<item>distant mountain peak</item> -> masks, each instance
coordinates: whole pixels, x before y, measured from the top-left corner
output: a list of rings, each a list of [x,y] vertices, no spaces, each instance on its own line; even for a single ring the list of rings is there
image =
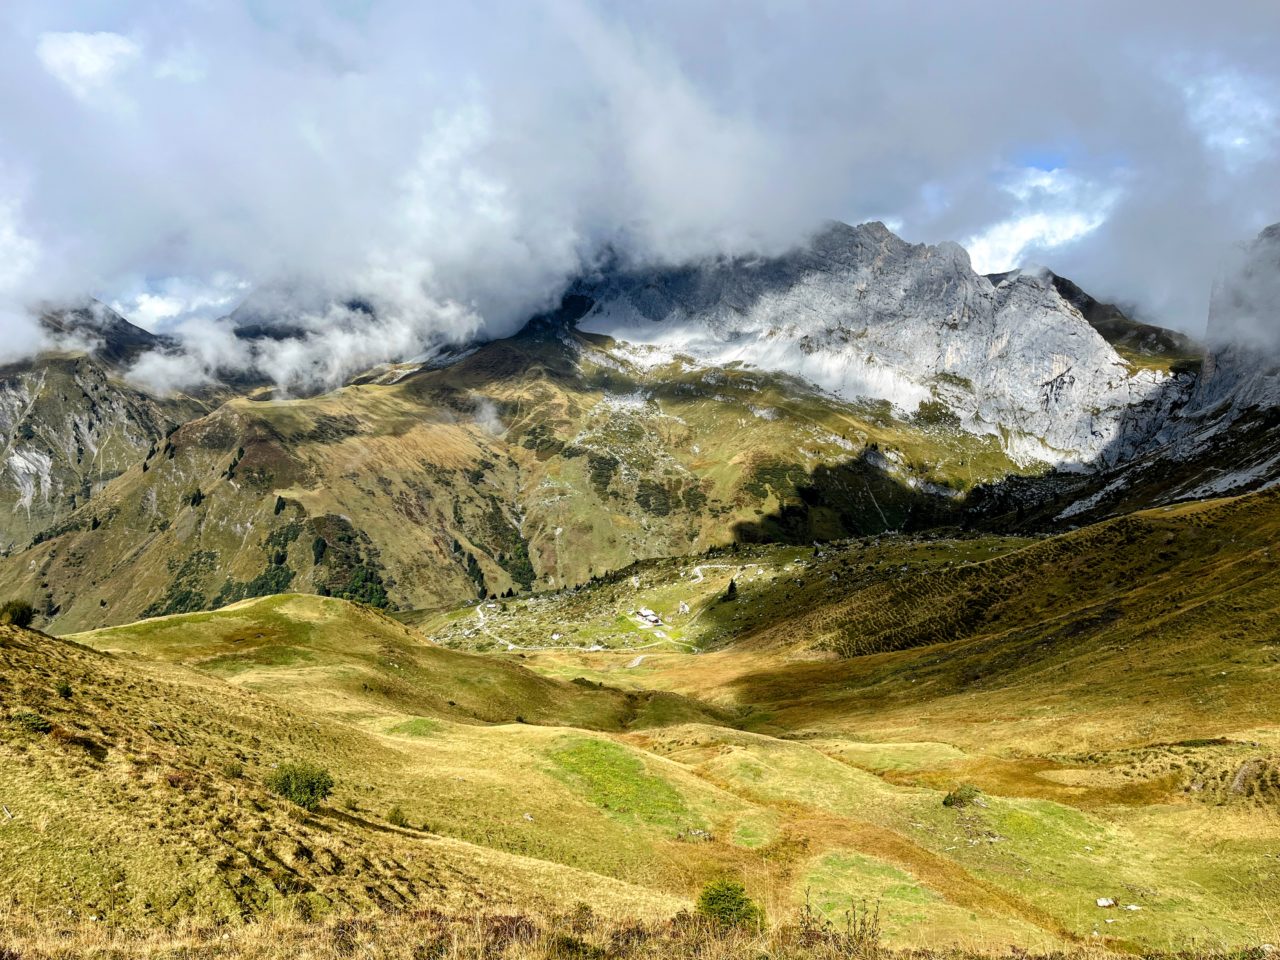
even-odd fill
[[[109,364],[116,366],[127,366],[145,352],[168,345],[169,341],[132,323],[104,304],[94,299],[77,305],[46,306],[39,315],[40,325],[57,340],[80,346]]]

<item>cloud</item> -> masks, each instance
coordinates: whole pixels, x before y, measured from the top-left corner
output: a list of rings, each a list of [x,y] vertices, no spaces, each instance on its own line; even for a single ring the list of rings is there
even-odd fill
[[[0,291],[6,318],[41,298],[97,296],[145,324],[183,336],[190,353],[151,360],[153,381],[171,383],[233,361],[295,385],[304,373],[327,383],[335,375],[316,351],[343,350],[352,362],[375,362],[472,333],[502,336],[554,301],[570,277],[609,244],[644,262],[785,249],[825,218],[892,220],[911,241],[968,240],[985,267],[1034,257],[1104,298],[1135,304],[1148,318],[1197,332],[1203,327],[1212,277],[1225,247],[1280,217],[1276,119],[1280,6],[1233,3],[1210,19],[1194,0],[1030,4],[1000,0],[972,9],[951,3],[788,4],[716,0],[695,4],[631,4],[608,0],[482,0],[425,4],[401,0],[228,0],[214,4],[158,4],[145,0],[6,0],[0,25],[0,198],[13,198],[0,229],[24,275]],[[215,319],[248,290],[310,291],[282,312],[303,317],[304,341],[265,358],[236,349]],[[385,327],[334,307],[356,299],[379,303]]]
[[[46,70],[58,80],[77,98],[89,102],[100,91],[109,86],[113,78],[131,63],[140,57],[142,50],[133,40],[119,34],[108,32],[86,33],[74,32],[45,32],[39,36],[36,46],[36,54]]]
[[[0,168],[0,334],[0,363],[19,359],[45,346],[47,339],[27,308],[28,294],[39,267],[41,251],[39,245],[25,233],[21,220],[21,206],[12,183],[7,183]]]
[[[229,274],[221,273],[208,278],[168,277],[157,280],[140,279],[128,287],[122,285],[111,305],[113,310],[148,330],[162,332],[185,321],[217,319],[229,313],[249,292],[250,286],[247,282]]]
[[[1031,167],[1019,171],[1004,182],[1003,189],[1018,201],[1018,208],[1014,216],[991,225],[964,241],[975,270],[980,273],[1004,272],[1027,264],[1029,257],[1050,258],[1056,249],[1086,237],[1105,222],[1121,191],[1084,180],[1060,169],[1045,170]]]

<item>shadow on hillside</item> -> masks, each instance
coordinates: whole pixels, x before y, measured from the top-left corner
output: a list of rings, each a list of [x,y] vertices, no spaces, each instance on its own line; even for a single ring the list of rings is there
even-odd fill
[[[1162,382],[1156,392],[1141,405],[1127,407],[1113,439],[1092,460],[1069,469],[1056,468],[1037,476],[1011,476],[977,487],[966,497],[965,510],[969,524],[989,530],[1059,530],[1163,502],[1170,478],[1188,472],[1179,468],[1178,439],[1166,440],[1159,436],[1184,409],[1195,391],[1199,369],[1185,369]],[[1222,465],[1219,450],[1201,467],[1204,471]],[[1061,516],[1072,504],[1082,504],[1073,515]],[[1122,491],[1127,485],[1134,488],[1130,494]],[[1096,503],[1083,504],[1092,497]]]
[[[961,511],[955,502],[921,490],[889,474],[878,451],[866,448],[855,457],[835,465],[821,464],[807,472],[791,464],[758,468],[747,483],[747,489],[762,494],[772,494],[780,504],[773,512],[761,514],[757,520],[736,523],[732,530],[734,542],[747,543],[775,542],[801,544],[951,525],[959,522]]]

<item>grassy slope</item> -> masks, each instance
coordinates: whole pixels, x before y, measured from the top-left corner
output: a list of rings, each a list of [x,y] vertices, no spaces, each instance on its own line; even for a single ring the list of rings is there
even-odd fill
[[[47,639],[57,653],[98,664],[101,671],[139,678],[127,703],[106,676],[16,661],[11,675],[36,674],[21,690],[6,691],[6,707],[36,708],[64,726],[82,722],[95,735],[98,690],[106,691],[115,723],[143,729],[158,721],[193,763],[167,756],[130,802],[164,798],[169,819],[159,819],[163,837],[176,830],[180,854],[187,834],[220,833],[217,810],[239,793],[278,817],[250,825],[228,822],[226,836],[288,849],[295,840],[318,862],[316,824],[343,824],[358,838],[410,837],[414,843],[471,842],[490,851],[466,877],[444,876],[436,889],[410,869],[407,852],[388,857],[390,881],[379,875],[326,877],[322,887],[292,855],[257,862],[235,863],[240,873],[285,890],[235,904],[247,912],[290,897],[290,884],[313,883],[335,904],[365,905],[366,896],[345,886],[395,887],[387,902],[448,903],[487,883],[510,895],[506,880],[531,884],[519,907],[538,911],[567,869],[592,872],[571,897],[610,911],[617,879],[643,885],[636,902],[643,910],[677,904],[712,877],[726,872],[744,875],[779,917],[789,914],[810,871],[808,860],[840,845],[786,808],[751,799],[650,748],[654,722],[724,731],[728,716],[670,695],[636,697],[612,689],[543,679],[511,663],[432,647],[403,625],[336,600],[280,596],[220,611],[153,620],[75,638],[114,653],[106,656]],[[5,745],[37,758],[39,765],[18,793],[25,816],[37,791],[57,791],[82,810],[84,825],[71,834],[47,837],[41,853],[51,885],[88,868],[72,852],[96,849],[87,836],[102,814],[96,803],[107,771],[86,759],[74,773],[56,766],[66,748],[44,736],[16,732],[9,726]],[[930,938],[947,941],[1054,943],[1057,938],[1004,901],[962,896],[960,906],[935,893],[925,906]],[[258,786],[272,762],[301,755],[322,759],[337,773],[338,793],[315,817],[297,819]],[[103,912],[136,910],[145,876],[172,879],[179,862],[151,863],[125,867],[130,907],[102,892],[85,901]],[[218,912],[228,906],[209,897],[224,886],[221,869],[194,878],[170,911]],[[247,705],[269,711],[287,731],[250,732],[237,715]],[[180,679],[207,697],[178,696],[149,682],[154,675]],[[195,785],[166,790],[168,768],[189,768]],[[514,703],[523,703],[529,724],[493,722]],[[65,673],[77,691],[69,702],[55,698],[51,685]],[[547,880],[520,874],[530,863],[510,856],[534,857],[549,873]],[[392,806],[400,806],[411,827],[395,830],[385,819]],[[244,778],[231,780],[217,764],[240,757]],[[609,737],[570,724],[609,726],[619,733]],[[157,853],[134,834],[138,854],[148,859]],[[48,885],[27,895],[59,901]],[[229,702],[226,709],[214,705],[219,689]],[[973,909],[981,909],[986,925],[979,930]],[[397,680],[405,685],[397,696],[386,692]],[[893,864],[871,857],[885,871]]]
[[[1280,891],[1273,853],[1280,838],[1279,650],[1274,627],[1280,593],[1273,547],[1280,529],[1280,494],[1270,492],[1239,499],[1159,509],[1041,541],[855,541],[815,557],[809,552],[768,549],[694,562],[649,564],[591,591],[523,601],[488,623],[503,643],[545,635],[551,624],[573,622],[579,635],[625,650],[525,652],[527,662],[553,676],[582,675],[616,685],[664,686],[738,708],[762,740],[703,726],[648,733],[646,744],[755,802],[800,804],[808,813],[861,823],[850,851],[816,863],[814,877],[844,876],[872,846],[872,830],[892,831],[899,858],[891,863],[920,879],[929,875],[927,853],[964,868],[965,879],[938,877],[928,889],[954,898],[957,884],[986,883],[1086,938],[1108,918],[1102,932],[1150,943],[1275,936],[1277,917],[1267,905]],[[705,647],[733,645],[698,657],[642,646],[655,628],[619,624],[619,612],[643,606],[661,613],[673,638]],[[497,643],[468,626],[468,613],[422,616],[422,628],[455,643]],[[942,791],[967,780],[985,790],[987,806],[956,814],[937,805]],[[1098,895],[1139,904],[1144,910],[1107,914],[1091,905]],[[729,576],[737,576],[738,600],[720,602]]]
[[[516,650],[480,658],[432,645],[405,625],[333,600],[286,596],[207,613],[146,622],[77,638],[119,653],[109,658],[57,646],[132,679],[165,676],[201,698],[139,686],[129,700],[105,678],[72,679],[77,696],[61,702],[49,691],[63,669],[29,661],[23,690],[4,689],[7,710],[34,706],[71,730],[84,687],[105,689],[114,713],[132,704],[128,728],[151,737],[144,710],[161,711],[176,744],[148,780],[189,755],[198,790],[174,788],[159,825],[201,836],[232,789],[285,818],[228,832],[267,840],[298,823],[256,786],[272,761],[301,753],[324,756],[339,774],[339,797],[315,819],[375,837],[412,836],[414,843],[472,843],[491,859],[439,881],[444,901],[469,884],[523,883],[519,869],[585,877],[582,899],[605,898],[619,879],[640,885],[654,909],[677,903],[719,872],[740,874],[774,917],[784,917],[808,894],[818,908],[837,914],[851,900],[878,898],[890,942],[1048,945],[1072,941],[1127,946],[1243,945],[1276,936],[1280,787],[1274,561],[1280,494],[1154,511],[1045,540],[871,538],[822,549],[748,548],[708,558],[649,562],[582,590],[413,617],[420,630],[457,646],[532,646],[566,623],[578,649]],[[85,823],[67,837],[45,834],[39,854],[81,871],[104,777],[91,758],[77,760],[76,776],[54,764],[72,747],[7,727],[5,749],[33,764],[22,794],[58,793]],[[385,884],[418,903],[436,901],[401,855],[388,853]],[[984,791],[978,805],[943,807],[943,793],[966,780]],[[236,862],[256,886],[293,858]],[[250,705],[271,715],[279,730],[266,736],[238,718]],[[317,884],[335,902],[362,903],[339,876]],[[215,764],[239,749],[246,777],[225,783]],[[671,639],[709,651],[692,657],[675,642],[636,652],[665,626]],[[643,626],[629,611],[653,608],[665,624]],[[398,804],[411,827],[392,829],[385,815]],[[1097,896],[1143,909],[1099,910]],[[736,601],[720,600],[731,576],[740,584]],[[696,699],[647,695],[661,688]],[[134,805],[166,793],[135,793]]]
[[[572,342],[528,336],[488,345],[451,368],[417,373],[395,384],[361,383],[315,398],[279,401],[231,400],[210,415],[186,424],[148,457],[139,457],[47,539],[0,562],[0,588],[51,610],[45,625],[58,630],[85,629],[156,614],[204,609],[246,596],[293,590],[422,607],[477,595],[576,583],[644,557],[684,554],[738,538],[792,537],[798,542],[902,526],[942,503],[921,491],[926,482],[962,489],[1014,469],[993,438],[970,437],[943,426],[896,420],[886,408],[845,405],[783,378],[739,370],[706,370],[677,363],[646,370],[595,337]]]
[[[409,785],[403,778],[414,752],[400,743],[248,692],[183,668],[157,662],[108,656],[80,646],[5,627],[0,629],[0,694],[7,716],[0,739],[5,815],[0,828],[0,870],[6,878],[6,900],[34,913],[166,923],[181,917],[238,917],[290,906],[308,911],[359,909],[434,901],[529,902],[530,898],[596,897],[662,912],[680,901],[592,874],[518,856],[385,822],[386,809]],[[273,765],[289,760],[320,761],[339,772],[338,801],[307,815],[267,793],[260,784]],[[49,733],[27,732],[12,716],[34,711],[54,725]],[[70,684],[72,695],[65,700],[54,691],[59,680]]]

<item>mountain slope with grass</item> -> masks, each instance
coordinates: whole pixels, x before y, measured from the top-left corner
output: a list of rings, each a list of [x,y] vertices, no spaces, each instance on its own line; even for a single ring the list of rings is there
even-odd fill
[[[398,797],[412,792],[401,779],[412,762],[412,744],[292,708],[286,701],[245,692],[223,681],[154,660],[115,657],[42,635],[5,627],[0,628],[0,690],[5,716],[0,744],[5,772],[0,847],[7,905],[44,918],[68,916],[157,924],[185,918],[242,918],[284,908],[314,914],[336,909],[367,910],[431,902],[528,902],[540,890],[550,901],[573,893],[658,911],[671,910],[680,901],[592,874],[446,837],[389,815]],[[313,812],[298,808],[265,787],[280,765],[299,762],[322,765],[335,773],[336,794]]]
[[[649,560],[577,588],[390,617],[334,599],[294,595],[243,601],[213,613],[178,615],[74,636],[77,646],[20,633],[25,661],[10,652],[5,748],[42,764],[37,775],[71,798],[99,788],[93,753],[23,727],[26,712],[96,741],[105,737],[100,720],[74,728],[84,686],[111,682],[71,671],[62,658],[135,680],[137,691],[115,687],[93,711],[129,708],[130,725],[151,732],[144,705],[159,698],[174,747],[148,777],[175,764],[224,788],[212,757],[234,752],[231,785],[269,812],[271,764],[307,759],[327,765],[338,785],[316,814],[288,821],[289,836],[315,852],[314,824],[338,820],[357,837],[477,845],[470,872],[423,893],[397,853],[386,901],[449,903],[454,887],[513,881],[532,859],[553,877],[594,877],[571,896],[621,917],[608,885],[628,881],[658,913],[688,902],[716,876],[737,876],[773,922],[793,915],[805,901],[831,918],[863,898],[879,904],[882,936],[892,944],[1040,947],[1100,943],[1122,949],[1249,946],[1277,934],[1269,908],[1280,883],[1271,855],[1280,839],[1280,732],[1276,728],[1275,570],[1272,552],[1280,495],[1268,494],[1152,511],[1055,537],[1015,538],[929,533],[857,538],[819,547],[741,546],[694,557]],[[364,902],[343,899],[341,877],[316,882],[318,913]],[[52,749],[85,756],[73,781],[50,768]],[[511,901],[534,914],[547,909],[534,888]],[[265,710],[276,731],[265,735],[239,716]],[[177,786],[170,808],[181,811],[201,794]],[[74,694],[61,700],[57,682],[66,673]],[[184,696],[150,683],[182,681]]]
[[[491,343],[445,369],[412,371],[393,382],[360,382],[323,396],[290,400],[236,399],[177,429],[30,547],[0,564],[0,582],[10,594],[38,597],[49,627],[64,630],[218,607],[244,598],[288,591],[325,594],[389,608],[443,605],[468,597],[526,592],[574,584],[645,557],[677,555],[739,540],[803,542],[945,522],[962,490],[1019,469],[990,437],[978,437],[928,417],[900,418],[885,404],[848,404],[794,380],[736,368],[710,369],[675,358],[657,369],[631,362],[626,345],[570,331],[550,318],[511,340]]]

